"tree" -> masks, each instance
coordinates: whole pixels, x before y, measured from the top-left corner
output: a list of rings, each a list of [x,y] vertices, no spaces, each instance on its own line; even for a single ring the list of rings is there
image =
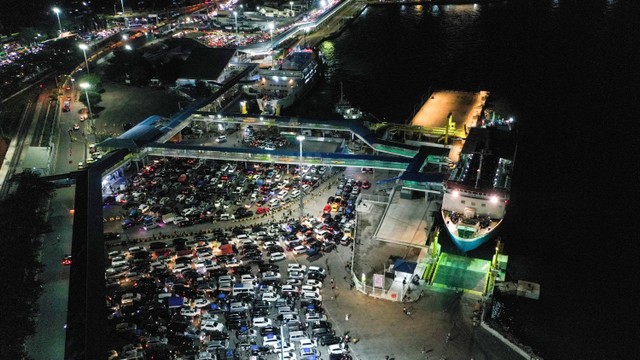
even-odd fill
[[[35,333],[35,321],[38,311],[38,299],[42,292],[41,285],[38,275],[42,269],[42,265],[38,259],[40,248],[39,236],[51,229],[45,220],[46,212],[46,204],[53,194],[53,187],[50,183],[42,181],[37,175],[30,173],[21,173],[10,180],[17,185],[16,190],[0,202],[0,227],[2,231],[0,242],[1,247],[12,251],[0,251],[0,271],[3,275],[3,286],[6,290],[0,298],[0,308],[2,312],[0,319],[0,359],[21,359],[27,357],[24,345],[26,339]]]
[[[91,89],[89,89],[85,94],[84,90],[79,99],[87,108],[88,106],[86,94],[87,95],[89,96],[89,101],[92,108],[92,109],[96,107],[101,101],[101,94]]]
[[[18,39],[22,45],[28,46],[31,45],[36,42],[39,36],[39,33],[35,28],[31,27],[21,27],[18,35]]]
[[[84,74],[79,77],[76,82],[78,84],[85,82],[90,84],[92,90],[97,91],[102,88],[102,82],[100,76],[94,73],[90,73],[92,74]]]

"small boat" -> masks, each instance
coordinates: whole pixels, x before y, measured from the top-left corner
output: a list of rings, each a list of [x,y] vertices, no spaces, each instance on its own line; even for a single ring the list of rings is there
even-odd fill
[[[351,120],[356,120],[361,119],[364,115],[362,111],[355,107],[351,106],[348,100],[344,96],[343,89],[343,85],[341,82],[341,93],[339,102],[335,106],[335,112],[341,115],[344,119]]]

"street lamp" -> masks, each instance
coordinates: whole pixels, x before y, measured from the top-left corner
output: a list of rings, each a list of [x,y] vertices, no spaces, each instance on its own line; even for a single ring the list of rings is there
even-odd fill
[[[302,178],[303,156],[302,148],[305,137],[304,135],[299,135],[295,138],[299,141],[299,163],[300,161],[299,168],[299,172],[300,178]],[[301,222],[303,217],[304,211],[304,189],[301,193],[300,198],[300,220]]]
[[[79,46],[79,48],[83,51],[85,63],[87,71],[87,74],[89,74],[89,68],[87,56],[86,51],[88,48],[88,46],[86,44],[82,43]]]
[[[90,84],[86,82],[83,82],[79,84],[80,87],[85,90],[85,94],[87,102],[88,109],[89,111],[89,121],[91,122],[93,118],[92,113],[90,102],[88,94],[88,90],[91,86]]]
[[[272,21],[269,25],[270,35],[270,47],[272,62],[271,66],[273,69],[274,65],[274,61],[273,44],[273,31],[275,26],[273,22]]]
[[[62,28],[60,19],[59,15],[61,11],[58,7],[54,7],[52,10],[56,15],[57,16],[57,20],[59,25],[59,31],[61,35],[62,33]]]
[[[235,20],[236,35],[238,35],[238,28],[237,15],[237,11],[233,11],[233,13]]]
[[[289,2],[292,13],[293,13],[293,1],[291,1]]]
[[[125,10],[123,2],[123,0],[120,0],[122,9],[122,15],[124,20],[124,24],[125,28],[128,28],[127,19],[125,15]],[[115,8],[115,3],[114,6]]]

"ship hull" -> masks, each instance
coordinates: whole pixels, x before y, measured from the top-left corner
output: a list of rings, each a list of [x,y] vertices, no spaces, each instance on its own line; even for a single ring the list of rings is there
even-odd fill
[[[442,216],[444,221],[446,225],[447,231],[450,237],[457,248],[464,252],[468,252],[473,250],[479,247],[486,242],[492,238],[496,235],[502,221],[501,219],[491,230],[483,232],[477,236],[470,238],[463,238],[458,236],[455,226],[450,223],[446,223],[449,221],[445,213],[443,211]]]

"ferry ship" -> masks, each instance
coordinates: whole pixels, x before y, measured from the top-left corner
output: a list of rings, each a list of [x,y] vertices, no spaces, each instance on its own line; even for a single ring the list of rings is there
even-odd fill
[[[280,65],[267,69],[260,69],[258,73],[258,78],[255,83],[244,87],[245,93],[256,97],[259,107],[263,114],[271,115],[275,114],[279,114],[280,110],[291,106],[294,102],[302,97],[308,92],[318,79],[320,74],[318,54],[314,53],[313,49],[301,49],[297,48],[290,52]]]
[[[442,215],[448,231],[453,241],[460,250],[467,252],[478,247],[488,240],[500,225],[505,215],[509,199],[509,193],[511,185],[511,178],[516,150],[515,136],[506,124],[493,125],[471,128],[460,155],[460,160],[444,184],[444,193],[442,207]]]

